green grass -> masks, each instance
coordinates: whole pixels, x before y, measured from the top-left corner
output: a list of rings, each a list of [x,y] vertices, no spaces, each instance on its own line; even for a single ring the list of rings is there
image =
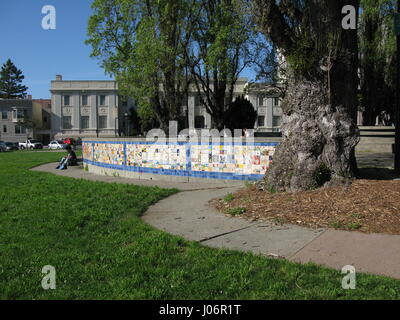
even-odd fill
[[[235,197],[234,197],[233,193],[229,193],[224,197],[223,201],[227,203],[228,203],[234,200]]]
[[[236,216],[244,214],[246,211],[246,209],[242,207],[238,207],[234,208],[231,208],[227,210],[227,213],[233,216]]]
[[[347,229],[352,231],[360,229],[363,226],[359,223],[357,222],[352,222],[353,223],[349,223],[347,226]]]
[[[17,152],[0,154],[0,299],[368,299],[400,299],[400,281],[378,276],[357,274],[357,290],[345,290],[341,288],[342,274],[338,271],[311,265],[300,265],[283,260],[271,259],[247,253],[209,248],[157,230],[144,223],[139,217],[149,205],[176,191],[157,188],[143,187],[77,180],[45,173],[28,171],[30,167],[43,163],[57,161],[60,153]],[[57,290],[43,290],[41,286],[42,268],[46,265],[55,266],[57,274]]]
[[[329,224],[329,225],[331,228],[338,229],[342,229],[343,227],[342,223],[339,221],[334,221]]]

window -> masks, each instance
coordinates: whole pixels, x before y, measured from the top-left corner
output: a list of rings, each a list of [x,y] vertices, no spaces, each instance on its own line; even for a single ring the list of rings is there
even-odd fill
[[[195,119],[195,128],[197,129],[201,129],[205,128],[205,121],[204,116],[196,116]]]
[[[278,97],[274,97],[274,106],[279,106],[279,98]]]
[[[88,96],[87,95],[83,95],[82,98],[82,104],[83,106],[87,106],[88,104]]]
[[[89,116],[82,116],[81,119],[81,129],[88,129],[89,127]]]
[[[70,106],[70,96],[63,96],[63,101],[64,99],[63,103],[64,101],[63,105],[66,106]]]
[[[195,106],[197,106],[201,105],[201,97],[197,95],[195,97]]]
[[[9,112],[5,111],[0,112],[2,113],[2,120],[8,120],[8,113]]]
[[[281,117],[279,116],[273,116],[273,127],[280,127],[281,125]]]
[[[63,122],[62,120],[63,125],[63,129],[71,129],[72,127],[72,117],[70,116],[63,116],[62,118]]]
[[[100,97],[99,95],[99,104],[100,106],[104,106],[106,103],[106,97],[105,95],[101,95]]]
[[[5,125],[3,125],[3,133],[7,133],[7,126]]]
[[[15,134],[26,134],[26,128],[22,126],[17,125],[16,127],[15,125]]]
[[[15,109],[13,111],[13,119],[16,120],[23,120],[26,116],[27,118],[27,110]]]
[[[264,127],[265,125],[265,117],[263,116],[258,116],[258,127]]]
[[[107,116],[99,116],[99,129],[103,129],[107,128]]]

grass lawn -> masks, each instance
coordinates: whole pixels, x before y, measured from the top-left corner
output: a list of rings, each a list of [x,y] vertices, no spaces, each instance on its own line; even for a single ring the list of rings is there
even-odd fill
[[[35,165],[58,160],[62,153],[15,152],[0,154],[0,299],[364,299],[369,298],[400,299],[400,281],[377,276],[357,274],[357,290],[343,290],[341,286],[342,274],[338,271],[311,265],[302,265],[234,251],[212,249],[159,231],[145,224],[139,217],[150,204],[175,192],[158,188],[131,186],[78,180],[27,170]],[[43,290],[41,286],[42,268],[46,265],[55,266],[57,274],[57,290]]]

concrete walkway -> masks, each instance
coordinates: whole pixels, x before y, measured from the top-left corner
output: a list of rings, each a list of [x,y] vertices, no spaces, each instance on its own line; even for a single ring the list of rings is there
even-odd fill
[[[362,233],[320,229],[315,230],[292,225],[276,225],[272,223],[258,222],[253,222],[237,217],[228,217],[209,206],[209,201],[245,187],[243,182],[217,183],[182,183],[148,180],[136,180],[118,177],[95,175],[85,171],[80,167],[71,167],[65,171],[55,170],[57,163],[41,165],[31,170],[37,171],[48,172],[64,176],[95,181],[101,181],[113,183],[122,183],[149,186],[158,186],[164,188],[178,188],[181,192],[162,200],[150,207],[143,217],[144,221],[157,228],[175,235],[181,236],[188,240],[198,241],[210,247],[234,249],[252,252],[272,257],[279,257],[302,263],[313,262],[340,270],[346,265],[353,265],[357,272],[363,272],[384,275],[400,279],[400,236],[394,235],[366,234]]]

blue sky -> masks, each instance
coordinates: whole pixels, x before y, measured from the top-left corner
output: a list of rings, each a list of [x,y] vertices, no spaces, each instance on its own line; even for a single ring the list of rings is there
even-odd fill
[[[110,78],[105,74],[98,61],[90,57],[90,47],[85,45],[87,21],[91,13],[90,5],[92,1],[88,0],[0,0],[0,28],[1,32],[0,49],[0,62],[1,66],[9,57],[22,72],[25,76],[24,84],[29,87],[28,93],[35,98],[50,98],[50,81],[54,79],[56,74],[62,74],[64,79],[77,80],[105,80]],[[41,23],[44,16],[41,12],[44,5],[52,5],[56,8],[57,20],[56,30],[46,30],[42,29]]]
[[[86,37],[87,22],[91,14],[91,0],[0,0],[0,28],[1,32],[0,45],[0,62],[1,66],[9,57],[18,68],[22,70],[25,77],[24,85],[29,87],[28,93],[36,99],[43,98],[50,98],[50,81],[54,79],[56,74],[61,74],[65,80],[105,80],[110,79],[99,65],[99,61],[90,57],[90,47],[84,44]],[[41,9],[46,5],[51,5],[55,7],[57,25],[55,30],[44,30],[41,25],[44,16]],[[246,71],[241,76],[251,76],[251,71]]]

